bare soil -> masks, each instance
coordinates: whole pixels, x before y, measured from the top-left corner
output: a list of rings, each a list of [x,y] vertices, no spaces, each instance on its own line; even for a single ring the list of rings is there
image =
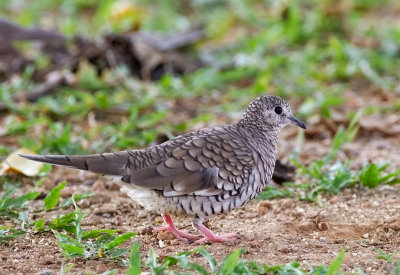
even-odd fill
[[[347,272],[355,271],[359,268],[369,274],[393,274],[394,262],[399,261],[399,256],[394,257],[392,264],[377,258],[376,247],[390,253],[400,250],[400,186],[381,186],[376,189],[356,188],[346,190],[335,196],[324,196],[324,206],[302,202],[295,198],[289,198],[266,201],[256,200],[232,212],[213,217],[207,225],[217,233],[240,232],[241,239],[233,244],[213,244],[205,247],[219,261],[238,248],[246,248],[243,259],[254,260],[261,264],[283,264],[293,261],[299,261],[305,268],[308,264],[317,265],[330,263],[343,248],[347,250],[342,268]],[[141,245],[142,262],[146,264],[150,247],[153,247],[160,258],[196,248],[197,244],[189,244],[174,240],[167,233],[151,234],[147,228],[163,224],[159,214],[146,211],[120,191],[118,185],[108,182],[102,177],[89,173],[65,168],[55,167],[42,187],[43,191],[48,190],[63,180],[67,180],[68,184],[61,194],[64,199],[75,193],[94,191],[96,196],[77,203],[87,215],[83,221],[83,230],[98,229],[119,229],[120,233],[139,232],[124,246],[129,247],[136,239]],[[76,259],[68,260],[63,257],[52,232],[36,234],[29,233],[0,247],[0,274],[32,273],[47,274],[58,274],[62,264],[75,263],[72,274],[99,273],[116,268],[121,274],[127,269],[120,264],[103,259]],[[351,157],[353,169],[359,169],[368,162],[389,162],[391,169],[400,167],[400,140],[396,131],[399,131],[400,113],[363,116],[361,123],[361,128],[357,139],[343,148],[343,157]],[[302,163],[308,163],[325,155],[328,151],[337,122],[311,121],[300,155]],[[280,140],[280,157],[285,160],[297,145],[297,130],[289,127],[283,131]],[[30,214],[30,218],[34,220],[43,218],[48,224],[56,217],[63,213],[73,211],[72,208]],[[178,227],[196,233],[191,227],[189,219],[175,218]],[[31,203],[29,207],[36,209],[41,209],[42,199]],[[28,180],[24,187],[28,191],[32,186],[32,182]],[[202,257],[193,256],[194,260],[206,264]],[[344,108],[358,108],[365,105],[357,101],[361,106],[344,106]],[[352,104],[350,93],[346,104]]]

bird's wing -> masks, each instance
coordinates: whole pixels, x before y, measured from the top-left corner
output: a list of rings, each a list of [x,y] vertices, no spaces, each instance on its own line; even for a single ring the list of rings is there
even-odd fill
[[[174,196],[190,194],[199,195],[215,195],[225,191],[234,190],[238,189],[241,185],[247,181],[254,166],[254,159],[252,151],[248,148],[239,140],[232,139],[232,137],[206,135],[206,136],[194,138],[174,149],[169,157],[154,165],[139,170],[133,169],[129,169],[129,160],[127,164],[127,173],[122,177],[122,181],[144,188],[158,190],[162,191],[164,196]]]

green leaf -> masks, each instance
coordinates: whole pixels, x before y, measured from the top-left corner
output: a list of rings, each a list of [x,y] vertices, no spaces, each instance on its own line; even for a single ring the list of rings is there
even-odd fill
[[[396,264],[395,270],[394,271],[394,275],[400,275],[400,262],[399,260]]]
[[[128,269],[126,274],[129,275],[140,275],[141,271],[141,264],[140,249],[140,245],[136,240],[135,242],[131,248],[129,260],[129,264]]]
[[[148,266],[149,266],[151,271],[153,275],[156,275],[163,274],[164,270],[168,267],[163,265],[162,266],[158,266],[157,263],[157,257],[154,251],[153,247],[150,248],[150,249]]]
[[[73,233],[75,229],[75,227],[69,224],[75,220],[75,214],[74,212],[70,212],[70,213],[65,214],[58,217],[53,220],[49,227],[50,229],[61,230],[65,230],[68,232]]]
[[[379,184],[378,175],[378,171],[376,165],[373,163],[368,165],[361,171],[360,176],[360,180],[363,186],[371,188],[374,188],[378,186]]]
[[[211,272],[213,274],[215,274],[216,273],[218,268],[217,263],[214,257],[209,253],[202,247],[198,249],[198,251],[208,262],[210,266]]]
[[[221,266],[221,273],[224,274],[232,274],[233,271],[236,265],[237,265],[238,259],[245,251],[245,249],[241,248],[233,252],[225,258]]]
[[[343,261],[345,253],[345,249],[341,250],[338,255],[332,263],[330,264],[328,269],[326,275],[334,275],[338,274],[338,272]]]
[[[173,256],[170,258],[174,258],[177,262],[179,267],[180,267],[185,269],[194,270],[203,275],[208,275],[208,273],[205,269],[205,268],[198,264],[193,262],[189,261],[188,255],[182,254],[183,255]],[[192,253],[194,252],[193,250]]]
[[[75,208],[75,218],[73,222],[72,223],[75,227],[75,231],[72,233],[74,234],[76,239],[81,243],[83,232],[83,230],[81,226],[81,222],[84,216],[84,215],[76,204],[73,198],[72,201]]]
[[[138,233],[132,232],[130,233],[124,234],[118,237],[110,242],[106,243],[105,248],[105,250],[109,250],[121,244],[132,237],[133,236],[137,234]]]
[[[73,265],[75,264],[72,263],[68,264],[65,268],[62,264],[61,266],[61,269],[59,274],[61,275],[65,275],[75,266]]]
[[[294,196],[293,191],[289,190],[274,188],[276,187],[266,186],[266,187],[262,192],[261,191],[257,197],[257,199],[271,200],[271,199],[287,197],[292,197]]]
[[[7,192],[0,201],[0,210],[7,209],[20,208],[24,205],[23,204],[30,200],[34,200],[40,193],[41,192],[30,192],[22,195],[16,198],[9,198],[13,192],[15,190],[11,190],[11,192]]]
[[[390,263],[392,261],[393,257],[394,257],[398,254],[400,254],[400,251],[399,251],[389,254],[382,250],[378,248],[377,248],[374,250],[380,254],[380,255],[375,258],[380,259],[382,259]]]
[[[79,256],[84,256],[85,254],[85,250],[83,245],[75,239],[70,237],[67,235],[58,233],[57,231],[52,230],[55,236],[58,241],[58,245],[63,251],[63,255],[69,258],[71,258]]]
[[[96,193],[92,192],[87,192],[89,193],[78,194],[74,195],[75,202],[77,202],[84,199],[92,197]],[[73,204],[73,202],[72,197],[69,198],[60,203],[60,207],[65,208],[63,207],[67,207]]]
[[[56,187],[51,190],[46,196],[44,200],[44,207],[47,211],[55,207],[57,204],[60,197],[60,193],[63,188],[65,187],[66,183],[66,181],[64,181]]]
[[[6,226],[2,226],[1,228],[0,226],[0,244],[7,244],[9,239],[10,240],[24,235],[27,233],[23,230],[17,230],[13,228],[7,228]]]
[[[106,251],[104,254],[108,256],[117,260],[120,260],[120,257],[127,253],[129,249],[125,248],[113,248],[113,249]]]
[[[70,258],[81,256],[84,256],[85,254],[85,250],[83,246],[79,245],[70,244],[66,243],[58,243],[59,247],[63,249],[63,253],[62,254],[67,257]]]
[[[118,230],[119,229],[114,230],[106,229],[100,229],[96,230],[84,231],[82,235],[82,239],[92,238],[96,238],[103,234],[107,234],[111,235],[115,234]]]
[[[45,229],[44,220],[42,219],[37,221],[36,221],[31,224],[40,232],[43,232]]]

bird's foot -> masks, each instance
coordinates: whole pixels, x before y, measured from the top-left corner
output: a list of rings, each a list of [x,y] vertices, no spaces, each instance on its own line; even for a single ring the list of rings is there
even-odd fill
[[[215,243],[213,242],[230,243],[236,241],[240,237],[239,233],[235,232],[222,235],[217,235],[201,223],[196,223],[192,225],[198,230],[205,235],[205,237],[201,239],[195,241],[195,243],[203,244],[206,243]]]
[[[200,239],[200,237],[186,232],[181,230],[178,230],[175,226],[173,222],[171,217],[168,215],[163,215],[163,218],[167,225],[160,227],[159,227],[152,229],[152,233],[153,231],[154,233],[164,231],[168,231],[172,233],[174,237],[182,241],[192,241]]]
[[[239,234],[236,232],[232,233],[230,233],[222,235],[217,235],[213,233],[212,235],[207,236],[195,241],[195,243],[201,244],[208,243],[213,243],[217,242],[226,243],[232,243],[239,239]]]

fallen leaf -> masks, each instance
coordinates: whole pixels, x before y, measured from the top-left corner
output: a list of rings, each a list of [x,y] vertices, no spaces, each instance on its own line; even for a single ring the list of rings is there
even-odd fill
[[[3,162],[0,171],[0,176],[10,172],[15,172],[20,173],[27,176],[34,176],[38,175],[40,171],[43,166],[43,163],[38,162],[26,159],[19,156],[18,154],[36,155],[36,153],[26,148],[21,148],[11,153]]]

